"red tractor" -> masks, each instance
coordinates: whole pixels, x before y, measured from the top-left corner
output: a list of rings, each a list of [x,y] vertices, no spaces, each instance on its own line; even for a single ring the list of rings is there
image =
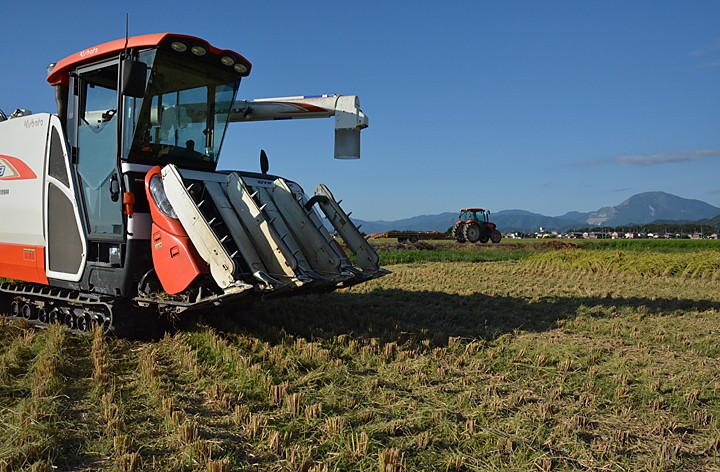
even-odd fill
[[[466,242],[476,243],[477,242],[485,243],[489,240],[497,244],[502,238],[502,234],[496,229],[496,225],[488,220],[490,212],[481,208],[467,208],[461,210],[458,218],[453,229],[452,238],[461,243]]]

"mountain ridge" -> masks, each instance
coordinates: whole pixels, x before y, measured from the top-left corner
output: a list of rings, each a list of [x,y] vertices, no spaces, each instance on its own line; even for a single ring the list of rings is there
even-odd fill
[[[540,229],[562,231],[584,227],[617,226],[632,226],[650,224],[659,220],[678,223],[710,220],[720,217],[720,208],[714,206],[700,200],[684,198],[661,191],[638,193],[617,205],[604,207],[592,212],[570,211],[562,215],[553,217],[520,209],[502,210],[491,214],[491,221],[497,224],[499,229],[504,232],[534,232]],[[366,233],[384,232],[392,230],[425,231],[445,231],[454,224],[458,211],[441,213],[434,215],[423,215],[391,221],[386,220],[372,221],[353,219],[356,224],[362,225],[361,230]]]

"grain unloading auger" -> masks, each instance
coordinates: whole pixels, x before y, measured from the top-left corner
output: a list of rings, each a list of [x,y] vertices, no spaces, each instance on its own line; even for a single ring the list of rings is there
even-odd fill
[[[18,111],[9,118],[0,113],[0,249],[0,276],[14,280],[0,284],[0,309],[37,323],[61,322],[82,331],[97,323],[109,328],[124,324],[142,325],[148,311],[172,313],[233,302],[348,287],[386,274],[373,250],[326,187],[321,185],[308,197],[297,183],[268,173],[267,157],[262,153],[260,173],[216,170],[224,134],[230,122],[304,118],[335,117],[335,158],[359,158],[359,131],[367,126],[367,117],[360,111],[357,97],[333,95],[243,101],[235,99],[239,83],[251,70],[250,62],[233,51],[217,49],[197,37],[165,33],[128,38],[88,48],[55,64],[47,79],[56,89],[58,115]],[[344,245],[328,231],[321,215],[325,217]],[[355,254],[354,264],[345,252],[345,247]]]

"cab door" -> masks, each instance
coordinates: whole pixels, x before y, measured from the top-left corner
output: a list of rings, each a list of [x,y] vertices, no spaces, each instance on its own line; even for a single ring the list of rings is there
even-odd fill
[[[118,164],[118,122],[117,111],[118,103],[117,88],[118,64],[117,62],[98,67],[78,71],[78,115],[76,119],[77,133],[77,163],[76,167],[80,187],[84,200],[89,242],[102,243],[122,242],[124,238],[124,225],[120,195],[120,182]],[[91,260],[106,262],[103,251],[94,254],[91,247]]]

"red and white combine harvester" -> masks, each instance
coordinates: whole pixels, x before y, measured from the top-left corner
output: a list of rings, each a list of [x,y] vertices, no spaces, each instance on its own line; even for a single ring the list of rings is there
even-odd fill
[[[273,119],[336,117],[335,158],[359,158],[359,131],[367,126],[367,117],[360,111],[358,97],[333,95],[243,101],[235,98],[241,79],[249,74],[252,66],[241,54],[216,48],[197,37],[164,33],[127,38],[94,46],[54,64],[46,80],[55,88],[58,115],[17,110],[9,118],[0,112],[0,277],[12,280],[0,284],[0,311],[40,324],[58,322],[81,331],[98,324],[110,330],[122,325],[141,325],[148,313],[178,313],[192,309],[346,287],[388,274],[379,267],[379,258],[323,184],[308,198],[297,183],[268,173],[267,157],[261,152],[261,172],[217,171],[221,147],[229,123]],[[355,266],[323,224],[323,214],[356,258]]]

